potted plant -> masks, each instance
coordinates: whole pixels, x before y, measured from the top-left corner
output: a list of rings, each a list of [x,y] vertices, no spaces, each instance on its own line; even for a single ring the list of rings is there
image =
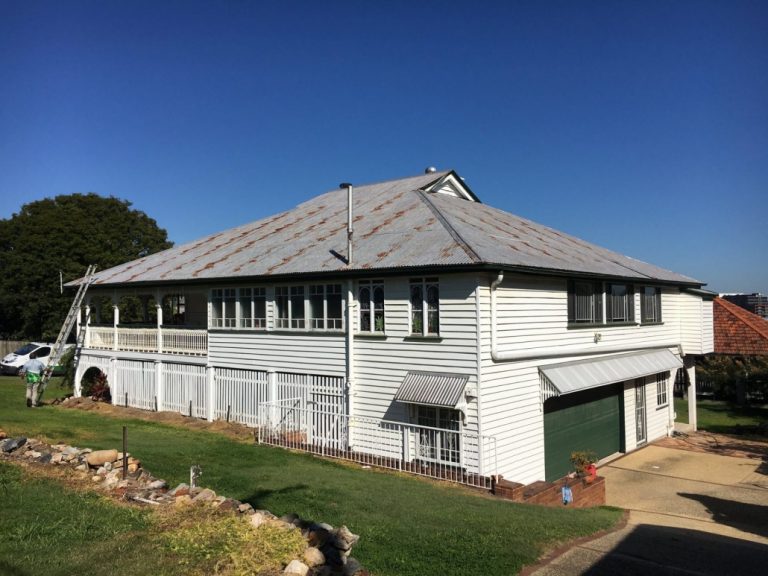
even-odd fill
[[[570,458],[576,476],[584,479],[588,482],[592,481],[596,475],[596,467],[597,457],[596,453],[590,450],[581,450],[572,452]]]

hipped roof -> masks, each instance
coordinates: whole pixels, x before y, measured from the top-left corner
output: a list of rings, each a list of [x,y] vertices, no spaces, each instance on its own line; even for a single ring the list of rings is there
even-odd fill
[[[713,302],[714,340],[714,352],[720,354],[753,355],[768,355],[768,322],[759,316],[739,306],[721,298],[716,298]]]
[[[354,187],[353,259],[350,266],[346,263],[347,241],[347,192],[343,189],[332,190],[313,198],[291,210],[199,239],[98,273],[94,285],[112,286],[139,283],[170,283],[199,280],[206,281],[299,275],[339,274],[406,270],[487,267],[540,272],[581,274],[701,286],[699,281],[620,254],[481,203],[455,172],[445,171],[385,182]]]

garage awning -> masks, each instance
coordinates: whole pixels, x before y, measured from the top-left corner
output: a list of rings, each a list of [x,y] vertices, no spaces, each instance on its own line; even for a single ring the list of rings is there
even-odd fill
[[[612,356],[607,358],[595,358],[543,366],[539,367],[541,378],[542,400],[553,397],[598,387],[614,383],[647,376],[677,369],[683,366],[682,360],[668,349],[660,349]]]
[[[413,371],[409,371],[406,375],[395,395],[395,400],[400,402],[451,408],[461,408],[464,403],[464,392],[469,376],[457,374]]]

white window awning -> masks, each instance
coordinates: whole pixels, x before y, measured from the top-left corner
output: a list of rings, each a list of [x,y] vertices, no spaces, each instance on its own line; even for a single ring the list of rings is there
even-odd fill
[[[449,408],[461,408],[465,405],[464,392],[469,376],[456,374],[414,371],[408,371],[395,395],[395,400],[400,402]]]
[[[540,366],[542,400],[552,397],[581,391],[606,385],[678,369],[683,366],[682,360],[668,349],[659,349],[611,356],[606,358],[594,358],[549,365]]]

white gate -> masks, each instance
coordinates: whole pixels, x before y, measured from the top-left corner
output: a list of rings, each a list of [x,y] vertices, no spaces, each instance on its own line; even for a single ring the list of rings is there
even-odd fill
[[[346,390],[344,378],[340,377],[287,373],[277,373],[278,383],[278,398],[271,401],[279,402],[291,399],[295,409],[309,410],[312,415],[311,422],[307,422],[307,434],[310,441],[331,449],[344,450],[348,449],[347,406]]]

